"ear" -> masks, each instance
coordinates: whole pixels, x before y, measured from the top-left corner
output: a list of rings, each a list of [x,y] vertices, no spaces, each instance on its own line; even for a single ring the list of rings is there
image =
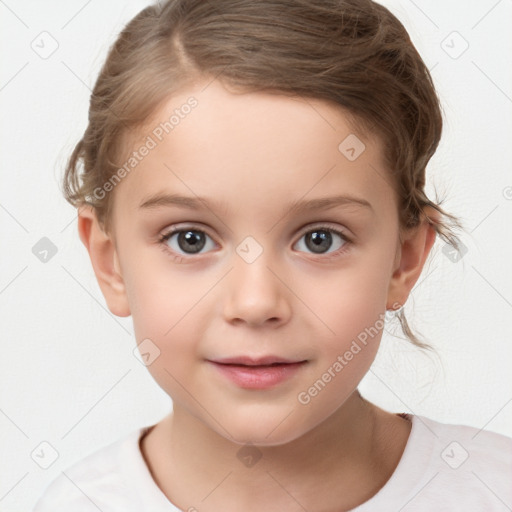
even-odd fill
[[[386,309],[397,309],[396,304],[404,305],[413,287],[417,281],[423,269],[425,262],[436,239],[436,231],[425,217],[418,226],[405,231],[402,236],[402,240],[399,244],[395,261],[395,268],[389,285]],[[438,212],[429,206],[428,211],[428,217],[432,219],[438,218]]]
[[[90,257],[91,261],[98,283],[107,303],[109,309],[115,316],[124,317],[131,315],[130,311],[124,282],[122,276],[118,257],[114,242],[103,230],[98,221],[94,208],[88,205],[84,205],[79,208],[78,215],[78,228],[80,239],[87,249]]]

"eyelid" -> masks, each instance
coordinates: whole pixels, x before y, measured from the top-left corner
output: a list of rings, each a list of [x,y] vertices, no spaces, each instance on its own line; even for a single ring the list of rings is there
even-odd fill
[[[316,229],[324,229],[331,230],[345,237],[352,242],[353,236],[347,228],[320,221],[307,224],[303,226],[299,229],[299,237]],[[213,240],[215,240],[215,238],[209,231],[208,227],[201,223],[183,223],[175,224],[164,230],[158,235],[159,240],[161,238],[179,231],[184,231],[188,229],[202,231],[206,234]]]
[[[215,238],[209,231],[208,227],[200,223],[178,223],[164,229],[158,236],[160,238],[170,235],[176,232],[191,230],[204,232],[206,234],[213,240],[215,240]]]
[[[307,225],[299,231],[299,237],[301,237],[305,234],[315,230],[319,230],[323,229],[335,232],[349,241],[352,242],[354,237],[349,230],[344,227],[324,222],[320,222],[318,223],[312,223]]]

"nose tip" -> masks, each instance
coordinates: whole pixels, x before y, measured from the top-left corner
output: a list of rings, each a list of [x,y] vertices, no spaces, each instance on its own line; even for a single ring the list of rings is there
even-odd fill
[[[237,261],[229,279],[227,295],[225,299],[224,314],[226,320],[232,323],[245,323],[252,326],[262,325],[266,323],[275,325],[285,322],[290,316],[290,307],[285,292],[286,288],[267,264],[268,260],[261,256],[251,263],[248,263],[242,259]]]

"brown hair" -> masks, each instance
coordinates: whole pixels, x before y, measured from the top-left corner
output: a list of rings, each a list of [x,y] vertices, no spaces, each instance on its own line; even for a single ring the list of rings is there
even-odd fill
[[[265,91],[320,99],[342,108],[359,133],[376,134],[384,144],[386,167],[399,200],[400,230],[418,225],[423,215],[444,241],[459,251],[459,239],[450,225],[461,229],[458,219],[427,198],[424,191],[426,166],[438,146],[442,130],[442,113],[430,73],[400,21],[384,7],[370,0],[169,0],[160,5],[153,5],[144,9],[127,24],[111,48],[91,94],[88,127],[69,158],[63,181],[63,192],[67,201],[76,207],[86,203],[93,206],[106,233],[110,231],[113,193],[100,198],[93,193],[111,178],[118,167],[123,137],[133,129],[141,126],[171,94],[201,78],[218,79],[243,91]],[[402,308],[397,314],[404,334],[418,347],[432,349],[429,345],[421,342],[410,329]],[[440,214],[430,219],[424,207],[434,208]]]

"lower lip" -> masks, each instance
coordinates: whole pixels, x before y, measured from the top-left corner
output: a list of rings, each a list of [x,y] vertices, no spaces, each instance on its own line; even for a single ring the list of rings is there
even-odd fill
[[[277,385],[290,378],[297,373],[306,362],[305,361],[295,363],[283,364],[272,366],[254,366],[232,365],[211,362],[222,374],[240,387],[248,389],[266,389]]]

